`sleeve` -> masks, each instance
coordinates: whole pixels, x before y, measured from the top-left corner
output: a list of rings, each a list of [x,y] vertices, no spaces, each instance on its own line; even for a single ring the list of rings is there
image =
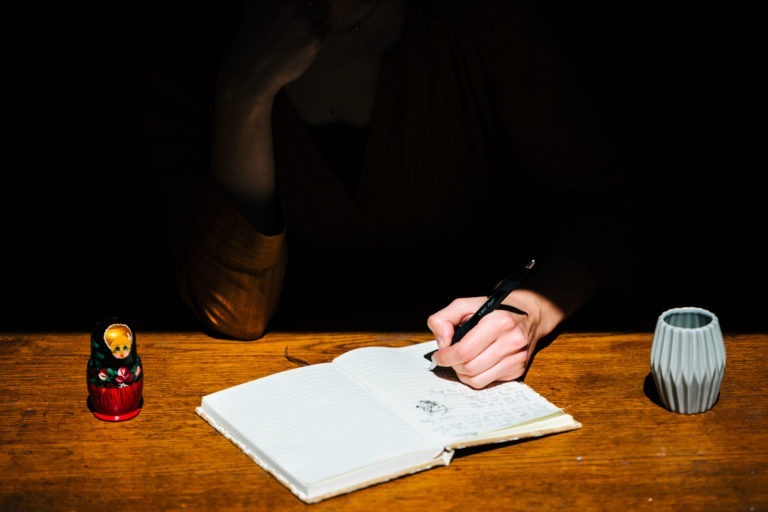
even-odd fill
[[[286,263],[285,232],[274,235],[265,235],[256,230],[239,212],[211,177],[205,188],[188,236],[176,246],[177,277],[182,297],[205,327],[216,333],[243,340],[255,339],[262,336],[276,310],[282,288]]]
[[[276,310],[282,288],[286,261],[284,231],[274,235],[261,234],[241,214],[215,182],[210,173],[211,120],[218,52],[232,13],[223,4],[200,6],[191,4],[180,6],[165,4],[137,6],[125,27],[126,55],[143,110],[148,149],[168,211],[169,228],[178,289],[182,300],[192,311],[204,328],[217,336],[251,341],[262,336]]]
[[[562,44],[553,13],[539,8],[534,1],[517,21],[517,30],[510,30],[498,43],[500,47],[490,65],[496,108],[510,155],[507,159],[516,161],[525,169],[536,190],[538,210],[529,216],[541,219],[539,229],[545,234],[540,246],[555,260],[571,262],[565,267],[585,269],[596,282],[596,290],[612,289],[626,298],[631,298],[637,285],[641,266],[640,252],[645,234],[639,200],[641,196],[636,172],[623,158],[603,121],[595,104]]]

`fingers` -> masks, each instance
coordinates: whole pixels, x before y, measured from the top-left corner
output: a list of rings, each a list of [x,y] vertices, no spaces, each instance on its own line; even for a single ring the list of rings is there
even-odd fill
[[[444,348],[450,345],[450,341],[453,336],[455,327],[468,319],[482,304],[487,299],[482,297],[456,299],[446,307],[430,316],[427,321],[427,325],[435,337],[439,348]]]
[[[253,2],[230,45],[221,72],[222,82],[231,94],[233,90],[239,97],[273,97],[280,88],[302,76],[317,57],[321,49],[332,33],[332,28],[328,22],[331,6],[327,0],[298,0],[292,1],[274,0],[270,2]]]
[[[524,374],[529,358],[529,347],[532,345],[526,333],[524,317],[505,311],[494,311],[485,317],[472,329],[464,337],[460,342],[453,345],[440,345],[441,349],[434,355],[434,361],[440,366],[451,366],[461,381],[475,388],[481,388],[493,382],[513,380]],[[435,315],[439,318],[431,319],[435,328],[433,332],[446,326],[441,323],[447,318],[457,318],[461,311],[443,311]]]
[[[480,389],[494,382],[515,380],[523,375],[527,367],[528,357],[525,347],[512,354],[505,354],[501,356],[491,353],[499,344],[495,343],[473,360],[466,364],[455,365],[453,368],[460,381],[476,389]]]
[[[446,347],[437,354],[436,362],[442,366],[453,366],[464,364],[477,358],[492,345],[500,344],[491,351],[485,357],[493,355],[500,357],[517,351],[520,344],[525,344],[527,340],[517,328],[519,323],[517,316],[505,311],[493,311],[480,320],[476,326],[467,332],[460,342]],[[477,372],[486,370],[490,364],[483,368],[476,368]]]

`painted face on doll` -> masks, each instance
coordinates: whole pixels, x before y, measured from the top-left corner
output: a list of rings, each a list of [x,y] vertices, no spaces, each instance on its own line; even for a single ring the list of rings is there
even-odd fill
[[[130,355],[133,342],[133,337],[132,332],[128,326],[124,324],[112,324],[104,331],[104,341],[109,348],[113,356],[118,359],[124,359]]]

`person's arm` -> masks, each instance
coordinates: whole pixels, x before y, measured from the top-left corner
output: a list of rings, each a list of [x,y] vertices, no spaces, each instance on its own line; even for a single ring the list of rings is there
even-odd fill
[[[549,335],[567,318],[573,314],[597,294],[600,284],[583,264],[562,254],[550,253],[536,263],[536,267],[517,290],[513,290],[501,303],[510,309],[500,308],[486,316],[457,343],[451,346],[450,342],[458,325],[466,321],[485,301],[487,297],[458,298],[428,318],[428,326],[435,336],[440,349],[434,356],[434,361],[440,366],[452,367],[461,381],[478,389],[497,381],[509,381],[521,377],[527,369],[532,355],[539,341]]]
[[[326,21],[331,9],[326,2],[286,2],[274,1],[249,4],[241,24],[233,38],[218,75],[213,123],[213,176],[253,225],[263,233],[276,233],[282,230],[275,183],[275,166],[271,117],[275,97],[282,88],[303,74],[316,58],[322,44],[332,31]]]
[[[185,21],[196,20],[198,24],[185,25],[179,20],[167,17],[168,27],[157,26],[155,36],[168,39],[153,48],[147,48],[138,62],[151,89],[147,102],[151,145],[159,173],[165,177],[173,234],[173,248],[180,295],[206,329],[216,335],[242,339],[261,338],[275,312],[281,292],[286,261],[284,232],[277,202],[270,118],[273,98],[284,84],[300,75],[312,61],[327,30],[323,22],[328,6],[319,1],[312,10],[307,3],[275,2],[252,4],[261,11],[248,11],[234,37],[225,32],[205,46],[201,41],[217,23],[234,26],[231,19],[206,19],[210,12],[185,12]],[[195,85],[206,85],[201,77],[218,72],[209,89],[194,90]],[[183,63],[214,63],[206,70],[185,68]],[[178,40],[164,31],[190,27]]]
[[[546,202],[538,213],[545,218],[546,234],[544,239],[541,265],[526,284],[526,288],[556,304],[562,315],[558,325],[598,297],[607,294],[630,302],[638,280],[647,227],[643,221],[642,186],[636,170],[622,153],[601,112],[574,57],[565,46],[564,33],[556,28],[553,12],[537,11],[530,12],[530,30],[526,37],[528,51],[520,66],[528,73],[522,87],[513,87],[519,76],[499,73],[498,108],[512,152],[525,164]]]
[[[536,238],[545,241],[536,250],[537,266],[527,280],[503,301],[528,314],[500,310],[488,315],[457,344],[449,346],[455,327],[464,321],[483,303],[484,297],[458,299],[428,319],[428,324],[441,348],[435,355],[436,364],[453,367],[463,382],[479,388],[499,380],[513,380],[524,375],[537,343],[591,301],[609,289],[629,295],[637,263],[634,237],[638,236],[635,223],[635,193],[631,172],[621,164],[614,148],[603,132],[597,115],[563,57],[547,19],[529,13],[522,38],[494,52],[494,94],[502,133],[513,159],[527,169],[537,196],[542,198],[541,210],[533,212],[518,212],[511,201],[509,215],[522,219],[536,217],[543,233],[525,233],[525,226],[511,235],[523,241]]]

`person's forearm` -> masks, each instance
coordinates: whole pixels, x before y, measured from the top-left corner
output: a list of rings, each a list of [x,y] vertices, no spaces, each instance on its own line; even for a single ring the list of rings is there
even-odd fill
[[[275,167],[271,120],[273,97],[269,96],[262,99],[247,100],[230,93],[221,93],[217,99],[214,123],[214,138],[212,171],[214,177],[242,214],[259,230],[266,234],[274,234],[280,231],[282,227],[279,213],[275,183]]]
[[[544,256],[519,289],[512,291],[505,302],[536,316],[537,338],[548,335],[564,320],[568,318],[598,294],[602,285],[597,279],[584,265],[562,253],[553,253]]]

